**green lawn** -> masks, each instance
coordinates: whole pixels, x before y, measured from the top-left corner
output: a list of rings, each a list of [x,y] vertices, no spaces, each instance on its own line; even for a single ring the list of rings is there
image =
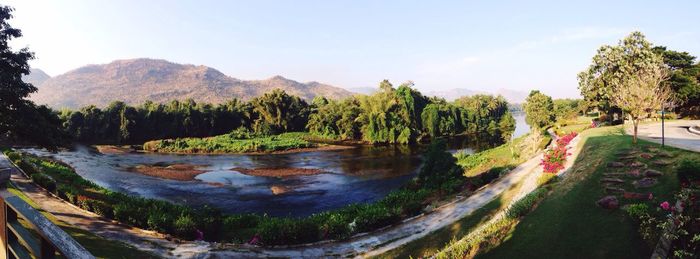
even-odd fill
[[[11,185],[8,185],[8,191],[16,195],[29,204],[29,205],[38,210],[47,218],[66,232],[96,257],[99,258],[159,258],[151,254],[139,250],[120,242],[106,239],[79,228],[70,225],[64,222],[59,220],[49,213],[40,209],[36,203],[35,203],[20,191]]]
[[[554,187],[553,192],[532,212],[526,216],[522,220],[506,238],[501,245],[486,253],[476,257],[485,258],[649,258],[652,248],[640,236],[637,231],[637,224],[628,217],[623,210],[607,211],[597,206],[594,202],[606,195],[599,182],[605,172],[617,172],[626,171],[607,168],[607,163],[615,160],[615,153],[632,147],[631,136],[622,135],[620,126],[587,130],[582,135],[582,151],[568,176]],[[664,168],[649,164],[649,168],[658,169],[666,173],[655,187],[638,192],[652,192],[656,198],[647,202],[651,208],[657,207],[660,202],[672,198],[675,191],[679,189],[679,182],[673,171],[673,165]],[[674,154],[676,159],[691,157],[700,158],[700,154],[672,148],[665,149]],[[643,150],[649,147],[659,147],[659,145],[641,141],[638,146]],[[621,204],[639,203],[644,201],[629,201],[621,198]],[[635,190],[628,184],[625,189]]]

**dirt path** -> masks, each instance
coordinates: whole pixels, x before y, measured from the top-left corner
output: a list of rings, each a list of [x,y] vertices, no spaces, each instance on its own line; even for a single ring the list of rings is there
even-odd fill
[[[427,235],[468,215],[480,208],[519,182],[525,180],[525,184],[518,195],[523,196],[536,188],[536,180],[542,170],[532,173],[539,168],[542,155],[538,155],[515,168],[502,178],[482,188],[467,198],[460,198],[437,209],[432,213],[406,220],[401,224],[339,242],[322,242],[308,245],[278,248],[261,248],[245,245],[220,244],[203,242],[190,242],[176,243],[167,240],[152,232],[129,227],[105,219],[58,199],[32,184],[25,178],[17,174],[13,175],[12,180],[33,200],[45,210],[53,214],[60,220],[92,232],[103,237],[124,242],[143,250],[165,257],[197,258],[224,257],[246,258],[251,257],[289,257],[293,258],[344,257],[362,257],[380,254]],[[571,160],[575,159],[576,152]],[[3,155],[0,160],[6,159]]]

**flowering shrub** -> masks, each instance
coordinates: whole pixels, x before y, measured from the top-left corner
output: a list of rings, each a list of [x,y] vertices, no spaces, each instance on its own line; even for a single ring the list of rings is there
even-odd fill
[[[567,156],[572,154],[567,152],[566,147],[577,135],[576,131],[559,137],[556,142],[556,146],[552,147],[545,152],[544,157],[541,163],[544,172],[553,174],[558,172],[564,168],[564,164]]]

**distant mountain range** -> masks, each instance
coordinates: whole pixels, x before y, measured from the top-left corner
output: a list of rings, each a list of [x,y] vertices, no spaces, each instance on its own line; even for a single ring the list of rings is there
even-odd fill
[[[163,60],[142,58],[143,59],[116,60],[108,64],[84,66],[55,77],[51,77],[40,69],[32,69],[30,74],[22,78],[40,89],[29,97],[38,104],[44,104],[57,109],[66,108],[75,109],[89,105],[104,107],[116,100],[133,105],[138,105],[148,100],[159,103],[191,98],[197,102],[220,103],[236,98],[248,100],[277,88],[311,101],[316,95],[334,99],[341,99],[356,94],[372,94],[379,88],[363,87],[345,89],[317,82],[302,83],[279,76],[263,80],[244,80],[233,78],[211,67],[179,64]],[[463,96],[478,94],[501,94],[511,103],[523,103],[527,93],[505,89],[500,89],[495,92],[479,91],[461,88],[440,91],[430,91],[425,95],[441,97],[451,101]]]
[[[509,103],[524,103],[526,98],[529,93],[518,91],[502,88],[495,91],[482,91],[474,90],[463,88],[455,88],[453,89],[437,91],[431,91],[426,94],[428,96],[434,96],[446,99],[448,101],[453,101],[463,96],[469,96],[477,94],[487,94],[500,95],[504,97]]]
[[[69,108],[74,109],[93,104],[99,107],[103,107],[116,100],[123,101],[128,104],[137,105],[149,100],[160,103],[191,98],[198,102],[221,103],[236,98],[247,100],[277,88],[281,89],[292,95],[296,95],[309,100],[319,95],[334,99],[352,96],[351,92],[344,89],[317,82],[302,83],[279,76],[263,80],[241,80],[226,75],[211,67],[179,64],[163,60],[149,59],[116,60],[108,64],[88,65],[51,78],[38,68],[25,78],[40,89],[29,98],[39,104],[45,104],[54,108]]]
[[[50,76],[40,69],[38,69],[32,68],[29,75],[26,75],[22,77],[23,81],[33,84],[35,87],[39,87],[42,84],[47,80],[51,78]]]

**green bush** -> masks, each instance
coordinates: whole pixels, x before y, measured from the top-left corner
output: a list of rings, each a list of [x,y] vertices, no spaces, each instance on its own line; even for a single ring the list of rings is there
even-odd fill
[[[363,205],[359,211],[355,219],[355,226],[357,232],[366,232],[390,225],[400,221],[400,211],[395,208],[387,208],[384,204],[378,203],[373,204],[369,204]]]
[[[35,173],[30,175],[30,177],[34,183],[44,188],[48,191],[54,193],[56,192],[56,188],[57,188],[55,180],[53,179],[49,176],[43,173]]]
[[[12,151],[10,151],[5,153],[9,160],[15,163],[17,163],[21,158],[20,154],[16,152]]]
[[[637,220],[641,219],[644,216],[648,215],[649,210],[649,206],[646,204],[641,203],[639,204],[631,204],[626,207],[625,210],[630,217]]]
[[[537,188],[532,192],[528,194],[510,206],[506,212],[506,217],[512,219],[516,219],[527,214],[532,210],[536,203],[540,201],[541,199],[545,197],[548,191],[546,188]]]
[[[110,219],[114,218],[113,212],[113,208],[109,205],[102,201],[92,199],[88,202],[90,207],[91,207],[93,212],[99,215]]]
[[[683,182],[694,182],[700,180],[700,160],[686,158],[681,160],[676,170],[677,175],[679,179]]]
[[[175,220],[174,225],[174,231],[177,236],[190,240],[195,239],[196,235],[195,231],[196,229],[196,223],[192,215],[185,213],[183,213]]]
[[[265,245],[298,244],[313,242],[320,240],[319,229],[318,225],[308,218],[299,219],[287,218],[268,217],[263,219],[258,228],[258,231]]]
[[[175,216],[170,213],[158,210],[159,211],[150,211],[147,221],[148,229],[156,231],[163,233],[171,233],[174,228]]]

